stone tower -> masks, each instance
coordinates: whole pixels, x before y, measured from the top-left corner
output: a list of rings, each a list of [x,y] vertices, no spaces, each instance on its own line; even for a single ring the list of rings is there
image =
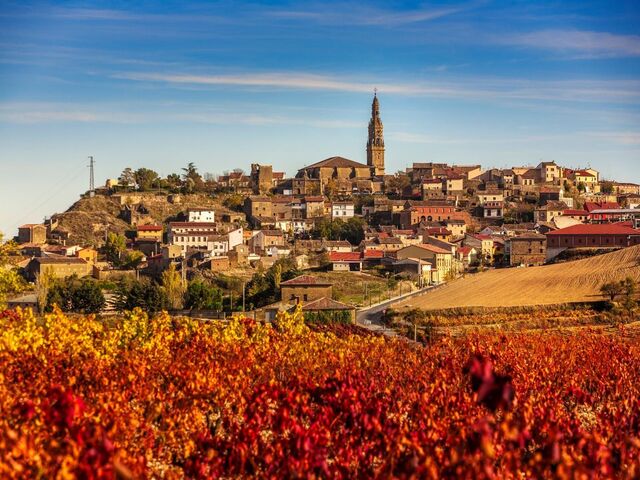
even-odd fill
[[[380,116],[379,100],[377,98],[377,93],[376,91],[372,104],[372,115],[369,124],[368,131],[367,154],[367,165],[371,167],[372,175],[384,175],[385,170],[384,161],[385,151],[383,133],[383,125]]]

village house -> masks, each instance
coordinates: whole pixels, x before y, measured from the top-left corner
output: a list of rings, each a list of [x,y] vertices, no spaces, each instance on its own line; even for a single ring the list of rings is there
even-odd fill
[[[332,284],[317,277],[309,275],[302,275],[287,281],[281,282],[280,286],[281,292],[281,299],[284,301],[290,301],[297,300],[301,302],[306,302],[319,299],[324,297],[328,298],[332,298]]]
[[[91,272],[91,265],[81,258],[73,257],[41,257],[32,259],[26,267],[27,278],[31,281],[35,281],[36,277],[46,272],[50,274],[55,278],[65,278],[74,275],[81,277],[88,276]]]
[[[75,254],[75,256],[84,260],[89,264],[93,264],[97,262],[98,256],[98,252],[94,249],[89,247],[85,247],[78,250]]]
[[[503,217],[504,209],[504,201],[487,201],[482,204],[483,214],[483,218],[493,218],[498,219]]]
[[[321,242],[321,250],[329,252],[352,252],[354,248],[348,241],[344,240],[325,240]]]
[[[346,219],[354,217],[355,212],[354,205],[352,201],[335,201],[331,203],[331,218],[335,220],[336,219]]]
[[[137,238],[143,240],[153,240],[157,242],[162,242],[163,236],[163,227],[160,225],[138,225],[136,228]]]
[[[565,210],[567,210],[567,206],[564,202],[554,201],[548,201],[545,205],[539,206],[535,208],[534,213],[534,222],[549,222],[553,221],[554,217],[562,215]]]
[[[495,252],[494,243],[494,238],[488,235],[476,234],[467,234],[463,242],[464,246],[469,246],[475,248],[483,259],[489,259],[493,258]]]
[[[421,222],[441,222],[453,219],[458,220],[468,221],[469,217],[468,213],[457,209],[454,205],[444,202],[430,203],[430,202],[425,205],[413,205],[409,206],[399,213],[399,227],[402,229],[408,229],[416,226]]]
[[[259,230],[250,240],[249,245],[251,252],[258,253],[265,252],[270,247],[285,247],[285,240],[284,233],[280,230]]]
[[[462,195],[465,189],[464,184],[466,177],[462,175],[450,175],[452,176],[447,176],[443,183],[445,193],[450,196],[455,195]]]
[[[463,269],[468,269],[472,265],[476,263],[478,259],[478,254],[477,250],[473,247],[466,246],[462,246],[457,249],[456,254],[459,262],[461,262],[463,266]]]
[[[505,243],[505,254],[511,266],[518,266],[522,265],[527,266],[543,265],[546,260],[546,239],[545,235],[530,233],[508,238]]]
[[[331,265],[331,269],[334,271],[361,271],[363,267],[363,252],[343,252],[331,251],[329,254],[329,261]]]
[[[450,251],[430,244],[422,244],[404,247],[396,252],[395,257],[398,261],[406,259],[416,259],[429,261],[432,265],[431,274],[431,283],[443,283],[450,275],[454,274],[453,256]]]
[[[192,207],[187,210],[187,216],[188,222],[206,222],[210,223],[215,221],[215,213],[213,209],[207,208],[198,208]]]
[[[640,229],[634,228],[630,221],[625,223],[599,224],[581,224],[553,231],[547,233],[547,248],[548,250],[547,259],[553,258],[563,251],[569,249],[588,249],[621,248],[640,244]]]
[[[573,209],[566,209],[562,211],[562,216],[574,219],[579,221],[583,223],[587,221],[589,217],[589,213],[585,210]]]
[[[42,224],[26,224],[18,227],[18,243],[22,244],[26,243],[35,244],[42,244],[46,243],[47,237],[47,231],[46,227]]]

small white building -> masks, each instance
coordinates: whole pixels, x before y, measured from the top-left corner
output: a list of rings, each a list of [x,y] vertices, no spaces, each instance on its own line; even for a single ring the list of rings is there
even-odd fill
[[[355,211],[353,202],[347,201],[338,201],[332,202],[331,211],[332,219],[346,219],[354,217]]]
[[[215,215],[214,211],[208,208],[189,208],[187,212],[188,222],[215,222]]]

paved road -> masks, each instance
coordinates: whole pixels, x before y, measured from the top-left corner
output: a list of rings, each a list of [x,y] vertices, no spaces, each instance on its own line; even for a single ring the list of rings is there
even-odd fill
[[[393,329],[387,328],[382,324],[382,317],[383,311],[390,307],[393,303],[422,294],[435,287],[431,286],[401,296],[395,297],[390,300],[380,303],[371,307],[356,311],[356,323],[372,331],[379,332],[389,336],[396,336],[397,334]]]

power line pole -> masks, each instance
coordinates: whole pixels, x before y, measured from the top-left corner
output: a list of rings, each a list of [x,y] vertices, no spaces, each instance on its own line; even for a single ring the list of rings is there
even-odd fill
[[[91,198],[95,195],[94,174],[94,157],[92,156],[88,156],[90,163],[89,162],[90,173],[90,183],[89,194]]]

